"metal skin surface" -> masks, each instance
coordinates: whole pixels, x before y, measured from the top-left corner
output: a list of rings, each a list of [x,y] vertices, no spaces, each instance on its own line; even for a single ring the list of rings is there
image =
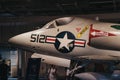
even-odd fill
[[[120,60],[120,30],[110,26],[118,26],[118,28],[120,24],[110,23],[106,23],[93,20],[76,17],[65,17],[63,18],[56,19],[48,23],[40,29],[24,33],[11,38],[9,40],[10,43],[16,44],[34,51],[35,52],[46,55],[54,56],[59,57],[71,59],[72,58],[86,59],[101,60]]]

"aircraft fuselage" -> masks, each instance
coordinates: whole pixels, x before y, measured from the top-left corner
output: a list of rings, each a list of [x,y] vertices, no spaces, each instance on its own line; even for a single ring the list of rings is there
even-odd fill
[[[9,40],[10,42],[27,47],[43,54],[45,54],[41,52],[44,52],[48,54],[46,55],[52,55],[57,56],[61,55],[64,56],[68,56],[78,58],[94,59],[105,60],[119,60],[120,58],[120,52],[119,54],[120,48],[120,42],[119,44],[120,38],[120,26],[119,24],[107,23],[100,22],[87,19],[85,19],[74,17],[76,18],[70,18],[71,20],[67,21],[67,18],[64,19],[64,18],[54,20],[45,25],[42,29],[40,29],[22,34],[14,37]],[[64,21],[65,19],[65,23]]]

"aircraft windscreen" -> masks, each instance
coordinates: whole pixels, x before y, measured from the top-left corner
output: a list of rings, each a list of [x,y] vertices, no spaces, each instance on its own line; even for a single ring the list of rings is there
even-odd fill
[[[48,28],[55,28],[55,26],[53,22]]]
[[[60,18],[52,21],[45,25],[46,30],[47,29],[54,28],[57,26],[62,26],[68,24],[72,21],[73,21],[74,17],[63,17],[65,18]]]
[[[64,17],[66,18],[61,18],[54,20],[56,21],[56,25],[59,26],[65,25],[69,23],[73,20],[73,17]]]
[[[56,26],[55,25],[55,21],[52,21],[47,24],[45,26],[46,29],[55,28]]]

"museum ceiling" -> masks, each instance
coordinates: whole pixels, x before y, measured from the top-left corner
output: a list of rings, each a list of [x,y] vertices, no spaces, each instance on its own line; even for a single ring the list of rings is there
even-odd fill
[[[8,16],[6,17],[11,16],[44,16],[48,15],[46,16],[57,15],[73,15],[86,14],[103,13],[109,13],[120,12],[120,0],[0,0],[0,16]]]

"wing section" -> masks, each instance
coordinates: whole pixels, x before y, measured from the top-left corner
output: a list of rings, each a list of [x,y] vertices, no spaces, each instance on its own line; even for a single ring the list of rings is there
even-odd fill
[[[35,58],[41,58],[42,60],[42,62],[49,64],[51,64],[64,67],[70,67],[70,60],[68,59],[58,57],[47,55],[39,54],[35,53],[30,57]]]
[[[120,57],[116,56],[106,55],[90,55],[86,56],[80,56],[76,58],[82,59],[95,60],[104,60],[102,61],[107,60],[120,60]]]

